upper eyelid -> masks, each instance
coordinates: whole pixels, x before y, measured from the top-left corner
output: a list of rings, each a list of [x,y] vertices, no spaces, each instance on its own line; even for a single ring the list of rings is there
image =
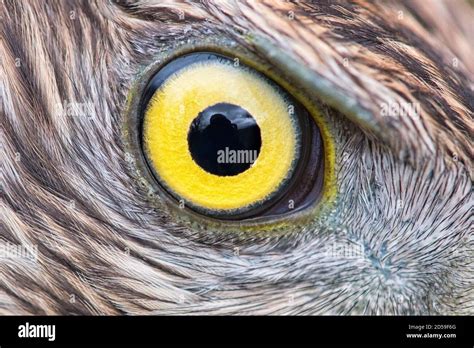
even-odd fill
[[[446,103],[441,107],[451,111],[451,114],[442,113],[438,117],[437,110],[426,110],[429,100],[413,98],[407,99],[396,90],[354,68],[350,77],[343,69],[339,69],[337,74],[321,74],[326,66],[319,66],[317,70],[309,66],[293,55],[282,50],[267,39],[257,35],[252,35],[249,39],[258,55],[266,57],[270,64],[282,74],[284,78],[291,79],[296,86],[305,90],[307,94],[312,96],[338,111],[344,116],[356,124],[363,130],[375,136],[394,150],[395,155],[401,160],[406,161],[416,167],[436,156],[443,155],[446,160],[450,161],[453,154],[464,163],[469,163],[469,151],[460,147],[470,141],[456,141],[466,137],[468,132],[470,120],[462,117],[463,113],[470,114],[469,109],[458,101],[451,99],[453,103],[461,108],[461,114],[456,117],[456,124],[450,119],[455,112],[452,105]],[[412,108],[416,111],[414,117],[391,117],[383,114],[383,110],[392,106]],[[342,80],[353,77],[362,79],[364,84],[375,84],[366,90],[353,81],[348,86],[341,86],[338,80]],[[442,133],[446,131],[452,131],[450,139],[439,143],[435,137],[436,127]],[[439,118],[443,119],[450,126],[442,128],[438,122]],[[401,81],[399,85],[402,89],[408,87]],[[354,93],[350,88],[355,89],[360,93]]]
[[[261,56],[266,61],[276,70],[285,75],[285,72],[291,71],[287,80],[293,80],[294,87],[306,89],[309,95],[316,95],[318,99],[341,112],[347,117],[356,123],[367,129],[376,133],[380,133],[381,131],[371,114],[370,110],[363,108],[356,99],[350,97],[342,92],[335,86],[322,76],[318,76],[316,72],[295,61],[294,58],[286,54],[277,47],[272,46],[270,42],[265,40],[261,37],[253,35],[249,43]],[[175,11],[165,11],[169,6],[165,4],[151,3],[144,7],[138,2],[130,5],[119,4],[120,8],[128,14],[140,14],[139,18],[146,21],[155,21],[158,19],[165,21],[168,25],[182,24],[177,15],[182,11],[188,16],[190,9],[180,6],[171,6]],[[209,14],[203,10],[202,17],[194,19],[197,21],[204,21]],[[144,15],[144,10],[148,10],[150,17]],[[135,5],[141,5],[136,8]],[[277,55],[273,54],[278,51]]]
[[[357,124],[375,133],[380,133],[382,129],[374,117],[372,110],[364,105],[356,98],[341,91],[338,87],[325,77],[303,64],[292,56],[281,50],[265,38],[254,35],[251,39],[254,49],[261,55],[265,57],[268,62],[272,67],[280,72],[285,80],[290,80],[292,84],[303,90],[308,94],[318,99],[329,106],[339,111],[345,116]]]
[[[307,67],[298,63],[289,55],[287,55],[277,47],[272,45],[268,40],[259,37],[257,33],[252,33],[250,37],[253,41],[252,43],[258,52],[262,54],[270,63],[283,73],[293,68],[292,74],[299,86],[306,87],[306,89],[312,92],[316,92],[318,98],[330,106],[340,111],[350,119],[364,128],[381,135],[383,129],[380,125],[380,121],[376,118],[368,103],[363,105],[360,100],[341,90],[328,79]],[[193,5],[181,4],[166,4],[150,2],[145,5],[138,1],[131,3],[117,3],[120,9],[128,14],[137,15],[141,20],[148,21],[158,21],[171,25],[182,25],[183,23],[204,22],[211,18],[211,13],[197,4]],[[237,8],[232,7],[232,11],[237,11],[238,4]],[[180,15],[184,15],[184,19],[180,18]],[[280,52],[275,56],[273,52]]]
[[[375,64],[389,55],[375,53],[360,40],[364,33],[358,33],[359,39],[351,40],[351,30],[359,30],[353,26],[342,40],[334,33],[326,35],[314,32],[309,28],[300,28],[305,34],[297,30],[287,33],[287,28],[274,27],[273,44],[261,35],[268,35],[263,32],[262,27],[272,28],[276,16],[265,17],[262,25],[256,25],[247,14],[237,22],[227,15],[237,13],[252,4],[236,3],[220,9],[213,6],[200,5],[146,3],[135,8],[123,8],[122,15],[132,15],[145,26],[146,22],[158,22],[162,25],[173,27],[180,25],[196,24],[195,31],[199,37],[199,24],[203,24],[203,30],[213,23],[219,32],[219,22],[227,20],[241,28],[252,27],[245,36],[231,30],[225,33],[238,41],[244,41],[273,65],[276,70],[290,77],[297,88],[305,89],[308,95],[313,96],[338,111],[361,128],[389,146],[397,157],[416,166],[431,158],[443,155],[448,161],[454,154],[462,163],[469,163],[471,150],[467,148],[469,131],[472,127],[468,117],[462,117],[470,114],[469,97],[473,92],[468,90],[469,85],[465,71],[453,72],[443,75],[436,68],[433,75],[442,81],[441,92],[437,86],[424,86],[422,82],[411,86]],[[420,105],[421,117],[412,120],[396,117],[383,117],[382,112],[383,104],[403,106],[407,104]],[[357,65],[350,61],[348,67],[344,66],[345,44],[349,45],[349,58],[352,45],[360,51]],[[380,32],[382,42],[378,39],[379,53],[390,48],[390,27]],[[400,49],[398,63],[403,74],[413,74],[413,70],[402,61],[405,54],[409,59],[410,53]],[[421,53],[428,61],[439,65],[436,59],[432,59],[416,41],[406,47]],[[354,17],[363,21],[365,16],[377,16],[373,9]],[[309,58],[303,61],[300,56],[292,56],[296,50],[303,49]],[[311,15],[301,10],[298,14],[312,21]],[[287,47],[280,47],[282,40],[290,40]],[[313,34],[317,42],[307,41]],[[386,78],[391,81],[386,83],[378,77]],[[179,18],[179,12],[185,15],[184,20]],[[259,7],[256,11],[268,11]]]

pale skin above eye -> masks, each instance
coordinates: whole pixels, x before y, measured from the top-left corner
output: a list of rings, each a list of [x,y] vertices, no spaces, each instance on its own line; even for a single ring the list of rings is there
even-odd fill
[[[472,145],[474,85],[472,4],[459,1],[392,3],[261,2],[198,3],[20,2],[0,2],[0,119],[1,127],[0,314],[226,314],[457,315],[474,314],[472,224]]]

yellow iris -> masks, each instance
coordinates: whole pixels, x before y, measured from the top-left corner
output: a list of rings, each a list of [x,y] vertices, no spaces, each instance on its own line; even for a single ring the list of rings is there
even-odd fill
[[[245,208],[264,201],[279,189],[281,185],[292,171],[299,146],[297,128],[291,115],[288,103],[274,86],[257,74],[246,68],[223,63],[217,60],[210,60],[189,65],[168,78],[155,92],[145,112],[143,133],[146,154],[162,184],[170,191],[185,201],[205,209],[224,211],[230,211]],[[227,103],[237,105],[246,110],[255,120],[261,132],[261,148],[257,159],[250,168],[234,176],[221,176],[209,173],[198,165],[193,159],[188,147],[188,133],[192,122],[198,114],[207,108],[218,103]]]

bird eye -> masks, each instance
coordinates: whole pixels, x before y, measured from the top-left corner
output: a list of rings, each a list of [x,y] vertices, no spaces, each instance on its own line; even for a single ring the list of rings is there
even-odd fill
[[[320,131],[309,111],[286,90],[264,74],[228,56],[210,52],[194,52],[180,56],[162,66],[150,77],[144,86],[139,109],[141,147],[147,165],[158,184],[160,190],[178,204],[182,204],[205,217],[234,220],[280,216],[300,210],[314,204],[321,196],[324,184],[324,149]]]

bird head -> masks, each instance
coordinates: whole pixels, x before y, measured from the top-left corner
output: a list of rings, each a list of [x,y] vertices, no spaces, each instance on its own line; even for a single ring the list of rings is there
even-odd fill
[[[297,2],[243,1],[182,3],[173,1],[65,2],[17,2],[5,0],[0,3],[0,94],[2,173],[0,287],[0,313],[11,314],[472,314],[474,309],[472,206],[472,122],[474,79],[472,5],[456,1],[364,2]],[[247,166],[219,166],[207,157],[211,138],[258,152],[257,158]]]

